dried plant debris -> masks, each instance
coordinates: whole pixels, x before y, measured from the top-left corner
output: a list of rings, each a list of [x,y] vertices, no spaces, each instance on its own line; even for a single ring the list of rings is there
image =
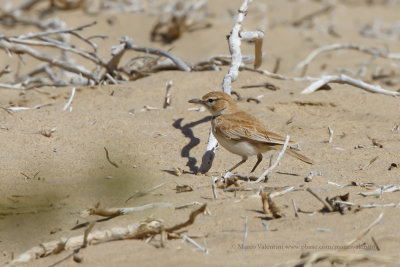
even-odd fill
[[[250,84],[241,86],[241,88],[245,89],[250,88],[255,88],[260,87],[264,88],[274,91],[281,89],[279,87],[269,82],[265,82],[265,83],[254,84]]]
[[[398,168],[398,163],[391,163],[391,164],[388,169],[389,171],[395,168]]]
[[[176,193],[190,192],[194,190],[193,189],[191,186],[187,185],[176,185],[176,189],[175,187]]]
[[[387,40],[399,40],[400,32],[400,21],[396,21],[395,23],[391,22],[385,22],[380,20],[382,19],[378,18],[365,25],[361,26],[359,31],[362,36],[369,38],[377,38]]]
[[[400,186],[396,185],[384,185],[372,191],[366,192],[359,192],[358,194],[363,196],[365,197],[370,196],[381,197],[383,193],[389,193],[393,192],[400,191]]]
[[[171,80],[166,83],[166,94],[164,100],[163,108],[165,109],[171,105],[171,89],[173,82],[172,80]]]
[[[154,202],[156,203],[151,203],[136,207],[113,208],[100,208],[98,203],[95,207],[85,210],[80,213],[81,216],[84,217],[92,215],[96,215],[104,217],[114,217],[127,214],[127,213],[143,211],[148,209],[157,208],[169,208],[173,207],[173,203],[163,202]]]
[[[247,97],[245,98],[240,95],[239,92],[231,90],[231,95],[236,96],[237,101],[255,102],[257,104],[258,104],[262,102],[258,99],[260,99],[264,96],[262,95],[261,95],[255,98],[253,97]]]
[[[305,267],[314,266],[314,264],[319,263],[326,261],[332,265],[339,264],[345,264],[349,266],[359,263],[370,263],[381,264],[396,265],[400,264],[399,259],[378,255],[356,253],[341,251],[318,251],[316,252],[308,252],[302,253],[300,257],[302,259],[294,265],[297,267]]]
[[[359,169],[362,170],[366,169],[367,168],[373,164],[379,157],[380,156],[377,156],[375,157],[368,162],[365,166],[360,166]]]
[[[347,243],[348,246],[350,246],[354,244],[358,241],[362,239],[361,238],[368,234],[374,226],[376,226],[382,219],[384,215],[384,213],[380,213],[378,217],[364,230],[361,234]]]
[[[339,195],[332,197],[326,197],[326,202],[332,207],[332,211],[338,211],[342,214],[344,214],[347,212],[352,210],[352,207],[342,202],[347,202],[349,199],[350,195],[351,194],[347,193],[343,195]]]
[[[304,179],[305,182],[311,182],[314,176],[322,176],[322,172],[320,171],[311,171]]]
[[[332,182],[328,182],[328,184],[334,185],[339,187],[342,188],[350,186],[358,186],[364,188],[368,190],[372,190],[373,191],[364,192],[360,192],[357,194],[364,196],[374,196],[379,197],[384,193],[388,193],[400,191],[400,186],[398,185],[393,184],[387,185],[383,185],[369,182],[363,183],[365,182],[360,182],[352,181],[351,183],[343,185],[340,185]]]
[[[109,152],[105,146],[104,149],[106,154],[106,158],[108,162],[112,165],[117,168],[119,168],[119,166],[117,165],[118,164],[112,161],[111,160],[109,156]]]
[[[216,182],[216,186],[221,189],[225,189],[231,186],[238,187],[240,187],[240,183],[239,178],[237,175],[233,175],[231,176],[225,177],[217,180]]]
[[[208,0],[190,1],[185,1],[179,0],[172,3],[167,4],[162,12],[158,21],[154,26],[151,32],[151,41],[161,41],[165,43],[171,43],[177,39],[179,39],[185,31],[192,31],[203,28],[207,28],[211,26],[211,24],[205,20],[208,15]]]
[[[41,129],[38,133],[46,137],[51,137],[52,135],[56,130],[56,128],[51,128],[53,129],[42,130]]]
[[[261,195],[261,198],[263,210],[264,214],[265,214],[274,218],[282,218],[284,215],[274,201],[272,200],[271,193],[267,193],[263,191],[260,195]]]
[[[157,189],[160,188],[166,184],[165,182],[163,183],[162,183],[158,185],[146,190],[142,192],[143,191],[138,191],[138,190],[131,196],[125,201],[125,203],[134,198],[136,198],[144,196]]]
[[[184,172],[181,168],[174,166],[172,172],[173,174],[177,176],[181,176]]]
[[[28,89],[47,86],[86,85],[98,85],[110,83],[116,84],[129,80],[133,80],[147,76],[155,72],[167,69],[177,69],[191,71],[190,67],[180,59],[169,52],[164,50],[138,46],[128,37],[121,38],[120,44],[111,48],[111,59],[107,60],[100,57],[97,52],[98,46],[92,39],[97,38],[106,38],[98,35],[86,37],[78,32],[97,24],[94,22],[72,28],[65,28],[65,23],[56,19],[51,23],[39,26],[40,22],[24,22],[38,27],[43,31],[33,33],[23,34],[19,36],[0,36],[0,48],[10,55],[18,53],[17,59],[21,59],[25,56],[29,56],[43,63],[24,75],[20,75],[18,70],[12,81],[5,83],[0,83],[0,87],[12,89]],[[128,49],[147,54],[144,56],[136,57],[121,67],[120,60]],[[46,51],[37,50],[37,46],[60,50],[61,57],[56,57]],[[89,50],[81,49],[79,43],[89,44]],[[81,57],[82,66],[73,63],[77,57]],[[13,72],[7,68],[0,73],[6,75]],[[93,70],[86,67],[93,64],[97,67]],[[69,38],[71,36],[77,37],[78,40]],[[155,55],[154,58],[148,55]]]
[[[187,221],[170,227],[166,227],[163,220],[160,219],[150,218],[145,221],[129,225],[126,227],[116,227],[106,230],[92,232],[85,235],[81,235],[68,238],[61,238],[58,240],[43,243],[21,254],[10,262],[5,266],[13,266],[31,261],[38,258],[56,254],[66,250],[73,250],[83,248],[84,244],[91,245],[118,240],[131,239],[144,239],[158,235],[164,235],[168,239],[181,238],[181,234],[176,231],[180,230],[193,224],[196,218],[199,214],[204,213],[206,209],[206,205],[203,205],[191,213]]]

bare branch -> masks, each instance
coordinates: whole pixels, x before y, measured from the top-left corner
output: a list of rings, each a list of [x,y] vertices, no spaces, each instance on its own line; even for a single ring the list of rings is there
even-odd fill
[[[335,51],[335,50],[346,49],[353,50],[384,58],[389,59],[396,60],[400,60],[400,54],[395,54],[373,48],[370,48],[354,44],[330,44],[332,45],[323,46],[313,51],[302,61],[297,64],[293,71],[293,75],[294,74],[306,67],[310,64],[311,61],[315,59],[318,55],[324,52]]]
[[[256,69],[244,66],[240,69],[256,72],[271,78],[280,80],[284,80],[300,82],[312,82],[312,84],[301,92],[305,94],[311,93],[321,88],[329,83],[335,83],[348,84],[370,92],[384,94],[394,96],[400,95],[400,93],[388,90],[382,88],[378,85],[373,85],[353,78],[343,74],[339,75],[332,75],[322,76],[321,78],[309,77],[290,77],[278,74],[272,73],[266,70],[260,69]]]
[[[158,49],[139,46],[135,45],[133,42],[133,40],[126,36],[121,39],[121,43],[125,44],[125,49],[128,50],[132,50],[146,53],[153,54],[166,57],[172,60],[180,70],[185,71],[191,71],[191,68],[182,60],[176,56],[171,53],[170,52]]]
[[[381,213],[376,220],[375,220],[364,230],[362,234],[352,240],[347,243],[348,246],[350,246],[352,245],[363,237],[370,232],[372,228],[380,222],[383,217],[384,213]]]
[[[370,92],[375,93],[379,93],[387,95],[395,96],[399,96],[400,92],[391,91],[381,88],[381,86],[377,85],[372,85],[362,81],[353,78],[343,74],[339,75],[331,75],[323,76],[318,80],[314,82],[300,93],[304,94],[308,94],[314,92],[319,89],[323,86],[328,84],[329,83],[333,83],[348,84]]]
[[[4,40],[0,40],[0,48],[6,51],[18,54],[23,53],[27,54],[41,61],[43,61],[55,66],[73,73],[80,74],[86,78],[98,82],[99,78],[94,75],[93,73],[82,66],[74,65],[69,62],[64,61],[39,52],[25,45],[17,44],[13,44]]]
[[[222,87],[224,92],[230,94],[231,88],[231,83],[237,79],[238,75],[239,68],[242,61],[242,57],[240,48],[241,44],[241,39],[239,33],[242,27],[242,23],[245,15],[247,11],[248,6],[253,0],[244,0],[239,10],[236,22],[232,29],[232,30],[228,39],[230,52],[232,56],[231,66],[228,73],[224,78]]]

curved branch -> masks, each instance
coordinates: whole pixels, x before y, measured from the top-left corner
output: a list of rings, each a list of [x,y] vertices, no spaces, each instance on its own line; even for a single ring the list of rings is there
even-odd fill
[[[86,78],[98,82],[98,78],[92,72],[81,66],[76,66],[70,63],[50,56],[39,52],[27,46],[19,44],[13,44],[4,40],[0,40],[0,48],[8,52],[12,52],[17,54],[20,53],[24,53],[29,55],[41,61],[48,62],[49,64],[60,68],[73,73],[80,74]]]
[[[373,48],[370,48],[354,44],[330,44],[332,45],[323,46],[318,48],[313,51],[302,61],[298,63],[294,69],[292,74],[294,74],[300,70],[304,68],[321,53],[331,51],[343,49],[355,50],[364,53],[388,59],[396,60],[400,60],[400,54],[395,54]]]
[[[125,43],[125,49],[128,50],[132,50],[146,53],[153,54],[166,57],[172,60],[180,70],[185,71],[191,71],[191,68],[182,60],[176,56],[171,53],[167,51],[162,50],[153,48],[139,46],[134,44],[132,40],[128,37],[124,37],[122,40],[122,43]]]
[[[400,92],[391,91],[383,89],[380,85],[374,85],[366,83],[360,80],[358,80],[343,74],[337,76],[333,75],[327,76],[322,76],[321,78],[314,82],[301,92],[303,94],[308,94],[316,91],[322,87],[323,86],[329,83],[333,83],[348,84],[373,93],[379,93],[387,95],[396,96],[400,96]]]

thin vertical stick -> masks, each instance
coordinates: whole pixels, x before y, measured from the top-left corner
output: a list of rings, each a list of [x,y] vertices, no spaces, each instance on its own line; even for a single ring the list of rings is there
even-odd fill
[[[75,94],[76,89],[77,88],[73,87],[71,93],[71,95],[68,101],[65,106],[64,105],[63,111],[66,111],[72,102]]]
[[[247,216],[244,217],[245,221],[244,236],[243,242],[242,249],[245,250],[246,243],[248,234],[248,220]]]
[[[173,82],[172,80],[171,80],[166,83],[166,92],[163,108],[165,109],[169,106],[171,105],[171,89]]]

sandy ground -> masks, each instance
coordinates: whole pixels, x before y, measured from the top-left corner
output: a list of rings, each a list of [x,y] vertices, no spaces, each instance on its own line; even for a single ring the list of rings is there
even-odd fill
[[[293,186],[296,190],[275,200],[285,215],[282,219],[264,218],[260,198],[252,192],[218,192],[218,199],[213,199],[210,178],[218,175],[241,159],[219,147],[212,168],[207,175],[196,175],[206,145],[210,124],[207,112],[187,111],[193,106],[186,101],[214,90],[220,90],[223,77],[227,71],[225,67],[220,71],[193,72],[167,71],[120,85],[78,87],[70,111],[61,111],[71,94],[71,87],[34,89],[25,92],[1,89],[0,106],[31,106],[48,103],[52,104],[39,109],[8,113],[0,108],[0,265],[39,243],[82,234],[82,230],[70,230],[75,224],[95,219],[81,217],[78,213],[99,203],[104,207],[132,207],[157,202],[166,202],[178,205],[193,201],[207,203],[211,215],[200,215],[187,230],[188,235],[203,236],[196,241],[210,250],[208,254],[196,250],[192,245],[176,240],[167,241],[165,248],[159,248],[159,237],[149,243],[140,240],[118,241],[88,247],[79,252],[83,259],[82,266],[110,266],[233,265],[270,266],[276,264],[295,265],[302,253],[324,251],[328,247],[336,250],[360,234],[383,212],[384,216],[381,222],[351,248],[339,250],[349,253],[382,256],[398,256],[400,234],[396,230],[399,218],[398,208],[389,207],[368,209],[344,214],[318,212],[323,206],[304,189],[310,187],[322,197],[350,193],[350,201],[359,204],[399,203],[399,193],[385,193],[379,198],[358,195],[368,189],[356,186],[341,188],[327,183],[347,184],[353,181],[387,185],[399,183],[399,168],[388,169],[392,163],[398,163],[399,133],[391,129],[400,122],[398,98],[368,93],[347,85],[331,85],[332,89],[305,95],[299,93],[309,84],[274,80],[256,73],[242,72],[232,88],[244,97],[264,96],[259,103],[241,101],[239,105],[268,125],[272,131],[289,135],[299,143],[304,154],[315,160],[315,164],[310,166],[285,156],[266,182],[252,188]],[[243,29],[251,30],[261,26],[267,29],[263,49],[265,56],[262,68],[272,70],[277,57],[281,58],[280,73],[289,75],[295,65],[319,45],[334,43],[354,43],[399,52],[398,41],[366,38],[359,34],[359,27],[378,19],[390,24],[396,22],[400,8],[398,4],[369,5],[354,1],[337,4],[331,12],[317,17],[315,27],[293,27],[289,23],[321,7],[321,3],[312,1],[256,1],[251,5]],[[104,34],[110,37],[100,43],[100,54],[108,58],[109,49],[121,36],[129,35],[140,45],[169,49],[187,62],[193,62],[218,54],[229,54],[225,37],[235,22],[227,10],[237,10],[242,1],[209,1],[211,28],[187,33],[171,45],[150,42],[149,33],[157,18],[146,14],[102,14],[88,17],[80,11],[58,12],[54,15],[65,21],[71,27],[96,20],[98,25],[87,30],[87,34]],[[341,51],[321,55],[308,68],[307,75],[335,74],[338,67],[356,70],[371,57],[354,51]],[[168,226],[185,221],[195,206],[183,209],[159,208],[133,213],[96,224],[94,230],[102,230],[144,220],[150,216],[163,219]],[[68,256],[70,252],[62,253],[33,261],[28,266],[48,266]],[[171,109],[162,109],[165,91],[165,82],[173,80]],[[370,71],[381,65],[387,72],[395,66],[389,60],[377,59],[370,65],[366,80],[370,80]],[[280,90],[274,91],[263,88],[241,89],[242,85],[266,82],[274,84]],[[138,190],[143,191],[162,183],[166,184],[148,195],[125,201]],[[7,35],[23,33],[34,28],[4,28],[0,27],[0,31]],[[0,51],[0,69],[9,64],[16,67],[16,58],[9,59]],[[236,170],[246,176],[254,163],[255,157]],[[178,193],[174,190],[177,183],[192,186],[193,192]],[[311,171],[320,171],[323,176],[316,176],[309,184],[303,180]],[[301,210],[317,213],[293,215],[292,199]],[[243,244],[245,222],[248,218],[248,233],[245,251],[239,247]],[[169,173],[175,165],[186,172],[179,177]],[[267,154],[256,173],[261,174],[268,166]],[[326,143],[329,125],[334,130],[333,143]],[[104,147],[108,149],[111,158],[120,168],[115,168],[106,159]],[[332,24],[338,36],[326,34],[326,26]],[[252,44],[243,44],[244,55],[253,52]],[[50,137],[42,136],[41,130],[57,129]],[[75,266],[75,262],[70,258],[57,266]],[[38,62],[26,58],[25,69]],[[144,105],[161,108],[143,112]],[[106,23],[111,16],[114,20],[113,26]],[[376,249],[371,237],[377,241],[380,250]],[[390,90],[397,90],[398,86],[384,86]],[[375,138],[381,147],[372,145]],[[269,226],[267,232],[262,222]]]

